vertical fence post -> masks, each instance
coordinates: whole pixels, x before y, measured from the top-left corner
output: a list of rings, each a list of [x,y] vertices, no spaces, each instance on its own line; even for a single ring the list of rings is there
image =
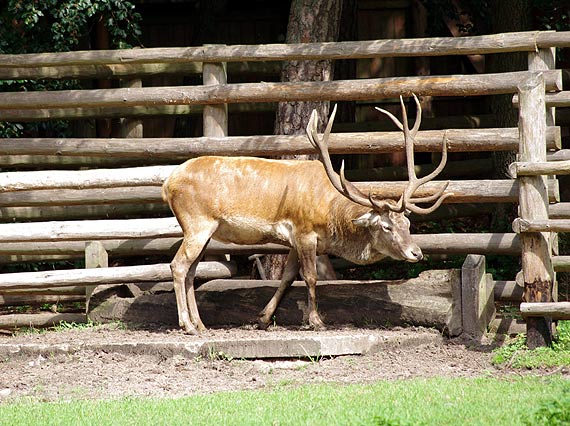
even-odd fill
[[[539,49],[535,52],[528,52],[528,63],[529,71],[534,71],[539,72],[545,70],[552,70],[556,69],[556,50],[555,46],[550,48],[543,48]],[[555,107],[546,107],[546,126],[555,126]],[[550,251],[552,255],[558,255],[558,237],[556,233],[550,233]],[[553,274],[552,295],[552,299],[554,302],[558,301],[558,285],[556,273]],[[548,176],[548,179],[557,179],[556,176]]]
[[[91,241],[86,243],[85,250],[85,268],[107,268],[109,264],[108,263],[108,254],[103,245],[100,241]],[[85,286],[86,302],[86,313],[89,314],[89,308],[90,300],[94,293],[97,285],[93,286]]]
[[[519,86],[519,127],[520,137],[519,162],[537,162],[546,161],[546,124],[545,91],[544,79],[541,73],[533,73],[526,82]],[[548,233],[521,233],[522,263],[524,282],[524,302],[552,302],[552,294],[553,272],[552,266]],[[542,176],[524,176],[519,178],[519,215],[522,219],[533,220],[543,220],[548,219],[548,199],[546,178]],[[551,318],[538,317],[527,317],[527,343],[530,348],[549,345],[552,340],[552,323]]]
[[[227,104],[222,104],[218,105],[205,105],[203,112],[203,132],[204,136],[213,137],[223,137],[228,136],[228,109]],[[226,63],[203,63],[203,85],[227,84],[227,80]]]
[[[143,123],[141,119],[133,118],[121,118],[120,122],[121,124],[120,133],[121,131],[121,137],[126,138],[143,138]],[[128,80],[120,80],[121,87],[128,88],[142,88],[142,79],[130,79]]]
[[[203,112],[203,135],[209,137],[224,137],[228,136],[228,108],[227,104],[220,104],[218,105],[205,105]],[[203,63],[203,85],[227,84],[227,63]],[[219,257],[206,256],[205,260],[218,260]],[[229,255],[224,257],[227,260],[229,260]]]

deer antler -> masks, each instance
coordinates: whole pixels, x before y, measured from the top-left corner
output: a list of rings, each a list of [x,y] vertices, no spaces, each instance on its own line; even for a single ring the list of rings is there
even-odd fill
[[[312,111],[306,130],[308,138],[311,144],[319,153],[327,175],[330,181],[336,190],[352,201],[364,206],[372,208],[378,208],[377,201],[373,201],[370,194],[367,196],[363,193],[353,184],[344,177],[344,161],[341,163],[340,176],[335,172],[331,162],[328,146],[328,141],[336,113],[337,109],[337,105],[335,104],[324,133],[322,139],[320,139],[317,132],[318,118],[318,114],[316,110]]]
[[[375,108],[388,116],[404,134],[408,176],[409,182],[405,189],[396,206],[387,207],[392,210],[401,212],[407,209],[418,214],[427,214],[432,212],[440,206],[444,200],[452,194],[450,193],[444,193],[450,181],[444,183],[443,187],[434,194],[429,196],[417,198],[413,198],[414,192],[422,185],[434,179],[443,169],[447,161],[447,139],[445,133],[442,142],[442,157],[440,162],[436,169],[431,173],[424,177],[418,178],[415,172],[414,147],[415,137],[420,127],[422,111],[420,103],[416,95],[412,94],[417,107],[416,118],[413,128],[410,131],[408,123],[407,112],[401,95],[400,101],[402,112],[402,123],[391,113],[381,108]],[[416,204],[421,203],[434,202],[435,202],[430,208],[419,208]]]

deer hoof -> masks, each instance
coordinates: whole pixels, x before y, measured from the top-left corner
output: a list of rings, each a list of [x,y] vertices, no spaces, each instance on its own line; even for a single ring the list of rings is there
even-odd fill
[[[313,330],[317,331],[321,331],[326,330],[326,327],[324,323],[318,314],[314,314],[316,315],[310,315],[309,320],[309,325]]]

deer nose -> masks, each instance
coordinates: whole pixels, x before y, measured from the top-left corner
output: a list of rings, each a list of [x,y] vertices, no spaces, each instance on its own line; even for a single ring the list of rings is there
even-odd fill
[[[419,247],[415,247],[410,250],[410,252],[411,258],[415,261],[419,261],[423,259],[423,254],[420,248]]]

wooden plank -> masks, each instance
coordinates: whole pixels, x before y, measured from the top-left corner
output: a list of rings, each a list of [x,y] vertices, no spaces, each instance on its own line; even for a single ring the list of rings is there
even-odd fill
[[[146,87],[135,89],[124,89],[67,90],[46,92],[8,92],[0,93],[0,118],[6,120],[1,114],[2,109],[33,109],[91,107],[125,107],[161,105],[187,105],[196,104],[211,105],[229,103],[256,102],[318,101],[373,100],[384,98],[392,98],[413,93],[419,96],[478,96],[514,93],[519,85],[528,78],[528,71],[495,74],[399,77],[335,81],[291,82],[287,83],[245,83],[204,86]],[[561,70],[543,71],[547,90],[561,90],[562,86]]]
[[[476,338],[480,338],[485,333],[490,322],[495,315],[495,311],[493,287],[493,282],[488,279],[485,269],[485,257],[480,255],[474,255],[470,254],[466,258],[461,270],[461,302],[462,322],[463,332]]]
[[[496,301],[520,302],[523,298],[523,287],[519,285],[516,281],[494,281],[494,297]]]
[[[406,39],[312,43],[256,45],[207,46],[176,48],[155,48],[119,50],[83,51],[10,55],[0,55],[0,62],[4,68],[25,67],[96,65],[148,63],[224,62],[247,61],[332,59],[349,59],[412,56],[439,56],[500,53],[520,51],[534,51],[538,48],[547,47],[570,47],[570,36],[568,32],[546,32],[530,31],[455,38],[445,37]]]
[[[105,284],[130,283],[171,280],[170,264],[156,264],[154,265],[144,265],[103,268],[47,271],[0,274],[0,291],[15,289],[78,286],[87,286]],[[229,278],[236,272],[236,266],[234,262],[200,262],[197,269],[197,278],[206,279]]]
[[[554,320],[570,320],[570,302],[537,302],[531,303],[523,302],[520,306],[521,315],[527,319],[530,317],[548,317]]]
[[[5,138],[0,145],[0,155],[10,156],[17,155],[40,155],[74,157],[104,157],[184,160],[191,157],[201,155],[224,155],[267,156],[289,154],[293,155],[314,153],[314,149],[308,141],[305,135],[264,135],[258,136],[203,137],[189,138],[100,139],[70,138]],[[517,128],[496,128],[494,129],[453,129],[420,131],[415,139],[414,148],[416,152],[440,152],[443,138],[447,137],[448,152],[512,151],[518,149],[519,133]],[[405,146],[402,132],[383,132],[331,133],[329,141],[330,154],[373,154],[403,152]],[[560,127],[547,127],[547,149],[560,149],[561,142]]]

